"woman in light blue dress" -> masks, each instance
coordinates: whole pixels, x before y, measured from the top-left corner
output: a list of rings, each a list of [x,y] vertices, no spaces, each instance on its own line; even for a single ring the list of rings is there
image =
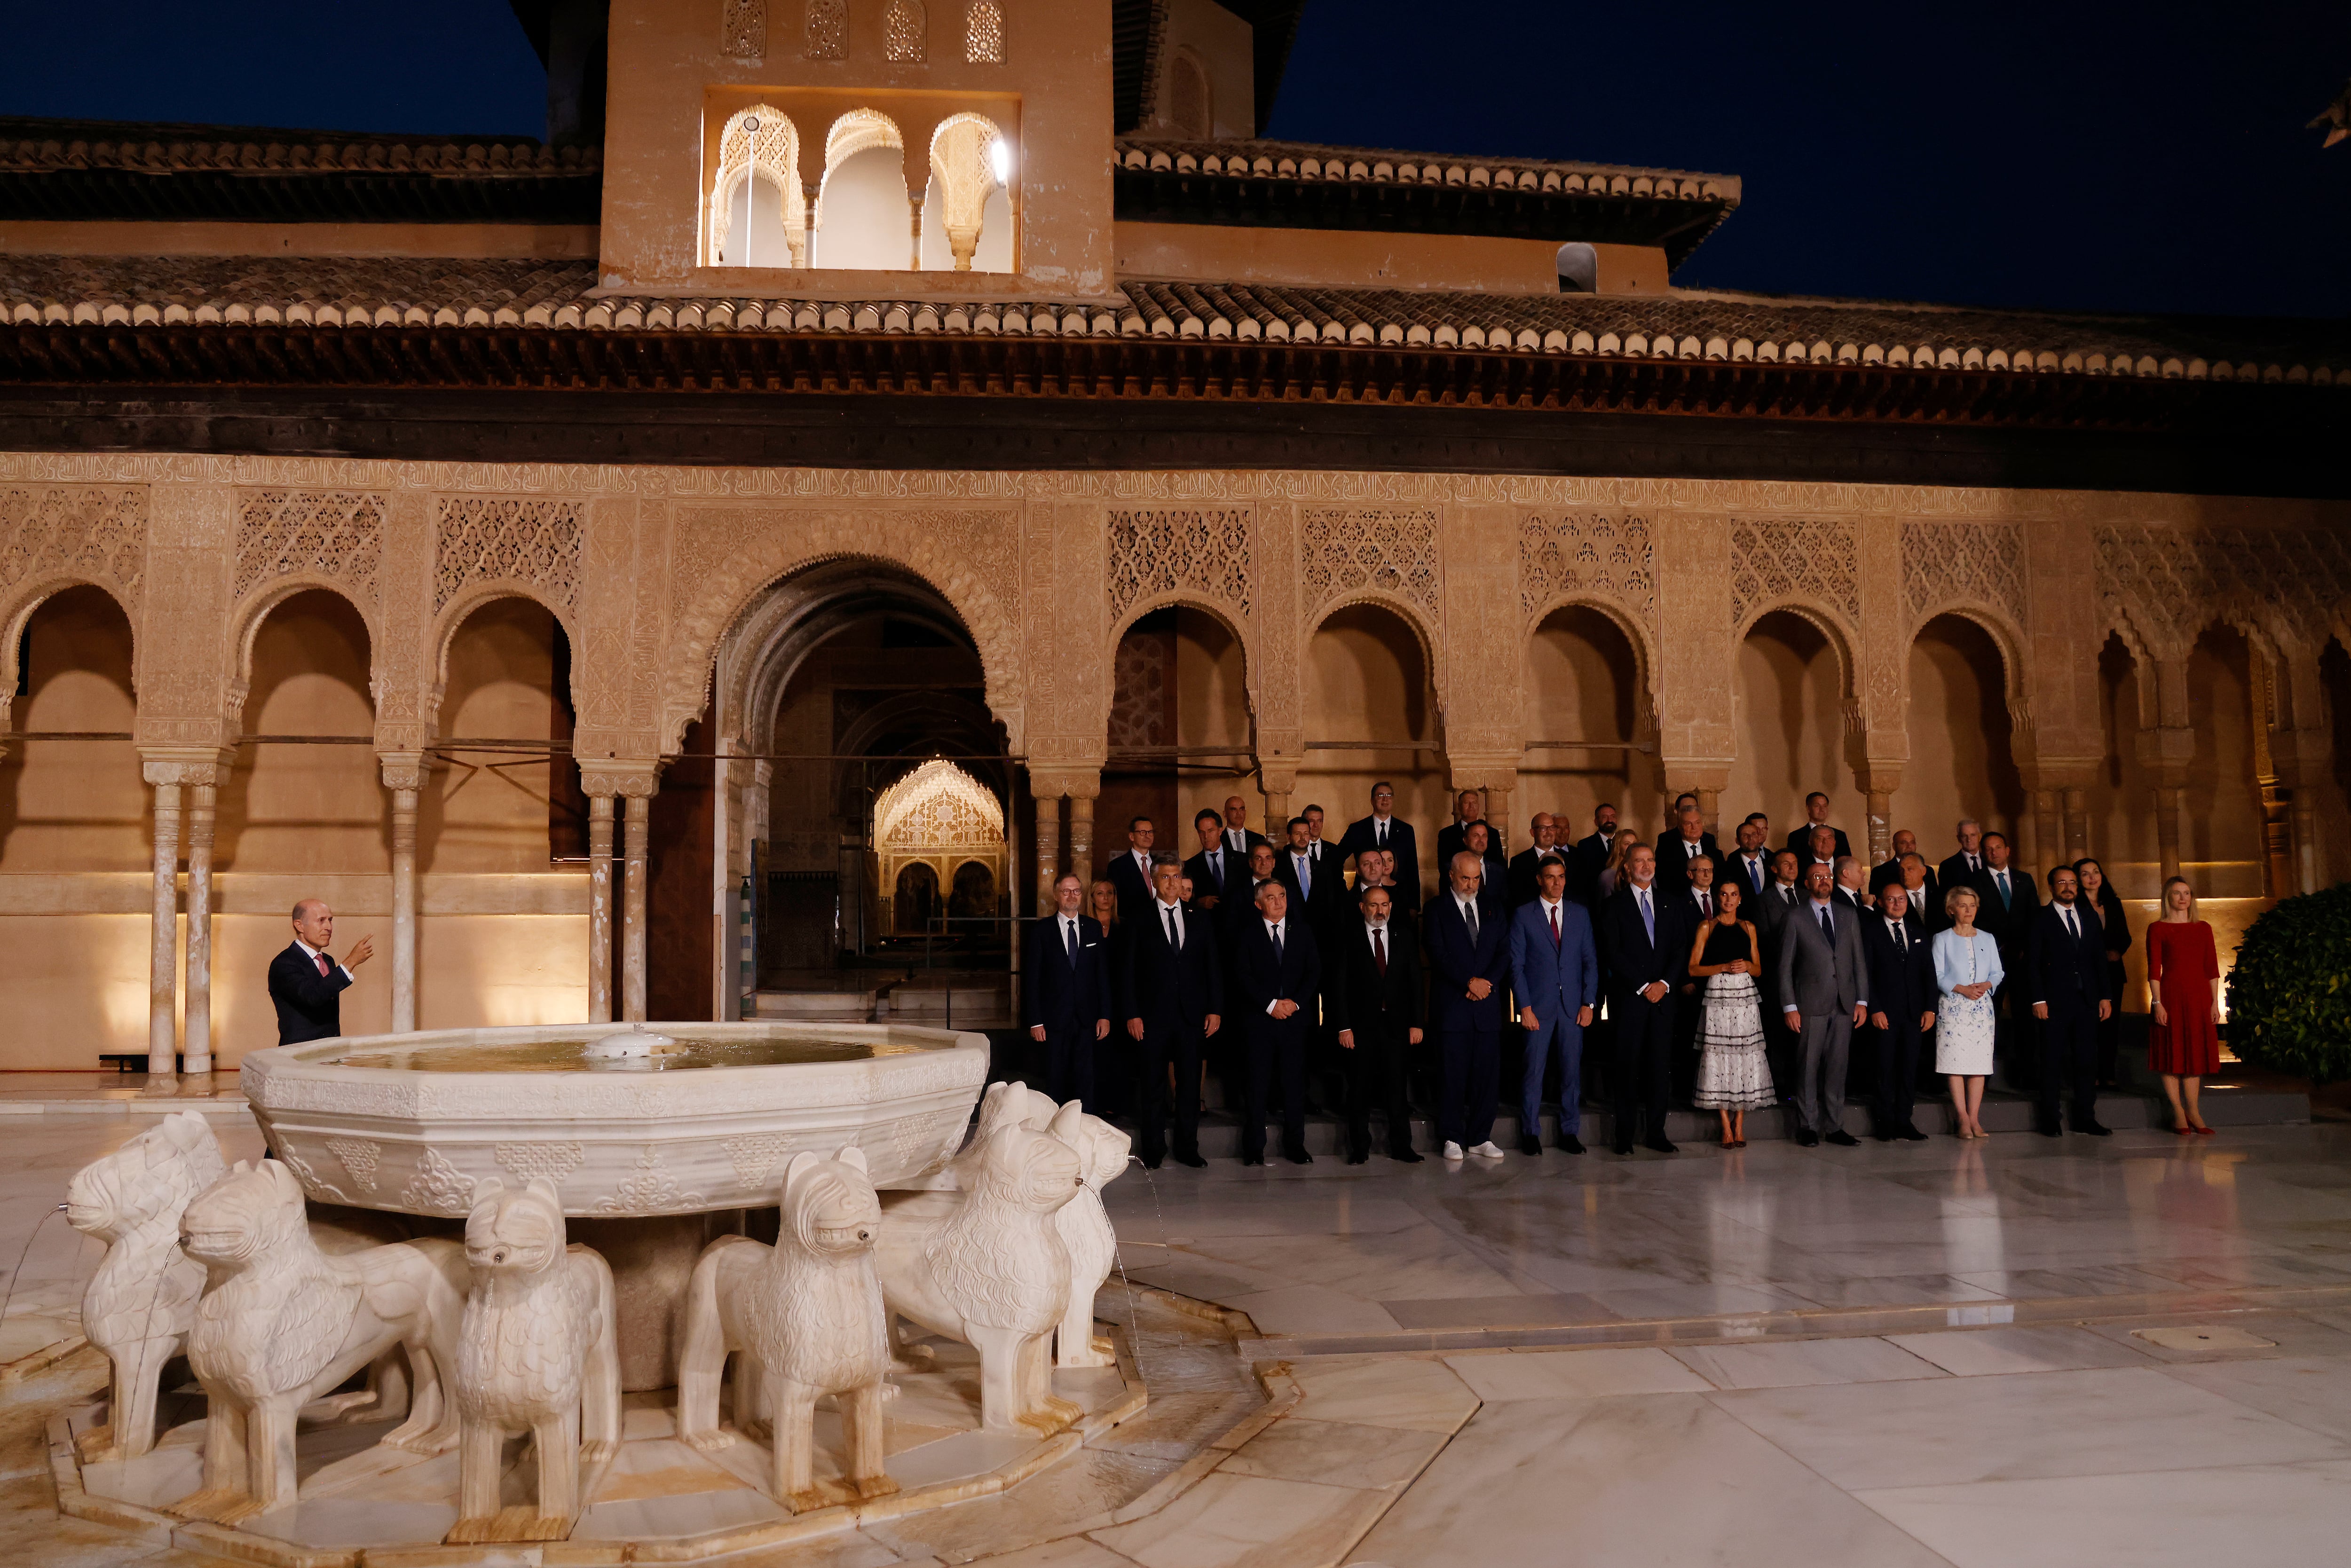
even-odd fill
[[[1949,1077],[1949,1092],[1959,1124],[1957,1135],[1964,1139],[1986,1137],[1979,1118],[1985,1081],[1992,1070],[1994,1043],[1994,990],[2005,976],[1993,936],[1975,929],[1980,899],[1974,888],[1960,886],[1948,891],[1944,903],[1951,925],[1933,937],[1932,952],[1941,1000],[1936,1010],[1936,1069]]]

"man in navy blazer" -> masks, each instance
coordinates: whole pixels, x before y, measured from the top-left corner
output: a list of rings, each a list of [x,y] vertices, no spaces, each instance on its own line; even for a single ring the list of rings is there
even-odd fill
[[[1267,1103],[1272,1078],[1278,1072],[1281,1081],[1283,1155],[1294,1165],[1312,1163],[1304,1143],[1305,1073],[1308,1030],[1315,1023],[1322,963],[1314,932],[1303,921],[1291,916],[1289,886],[1279,879],[1259,885],[1256,915],[1238,935],[1235,954],[1235,992],[1249,1056],[1248,1087],[1241,1123],[1243,1165],[1264,1165]]]
[[[1150,904],[1154,895],[1155,823],[1148,816],[1136,816],[1130,820],[1128,831],[1129,848],[1108,860],[1104,874],[1117,891],[1118,920],[1123,926],[1136,921]]]
[[[1695,934],[1684,912],[1689,907],[1687,897],[1667,897],[1657,884],[1656,853],[1649,845],[1636,845],[1627,853],[1625,879],[1603,908],[1599,934],[1608,977],[1608,998],[1615,1038],[1610,1077],[1614,1092],[1614,1145],[1618,1155],[1632,1155],[1635,1124],[1646,1115],[1645,1146],[1660,1153],[1678,1152],[1665,1134],[1669,1084],[1668,1055],[1672,1042],[1677,991],[1687,979],[1688,951]]]
[[[1437,1135],[1447,1160],[1459,1161],[1466,1152],[1498,1160],[1503,1154],[1490,1140],[1499,1089],[1499,1033],[1503,1019],[1503,992],[1510,975],[1507,919],[1499,901],[1483,893],[1485,862],[1476,852],[1466,849],[1456,853],[1447,866],[1447,886],[1426,904],[1423,924],[1432,972],[1430,1018],[1439,1035],[1440,1095]]]
[[[1852,853],[1847,837],[1843,830],[1831,827],[1827,821],[1832,803],[1826,794],[1815,790],[1805,798],[1806,818],[1790,834],[1785,847],[1799,853],[1800,861],[1807,861],[1812,853],[1812,830],[1820,827],[1830,827],[1834,844],[1831,859]]]
[[[1928,1030],[1931,1030],[1938,991],[1928,934],[1910,907],[1910,890],[1899,882],[1883,887],[1876,909],[1860,916],[1875,1045],[1876,1086],[1872,1103],[1874,1134],[1877,1141],[1922,1141],[1925,1135],[1914,1123],[1914,1081]]]
[[[1245,895],[1249,881],[1246,852],[1234,852],[1227,844],[1221,814],[1205,807],[1195,814],[1195,828],[1201,849],[1183,863],[1183,875],[1193,883],[1193,905],[1224,926],[1233,915],[1234,894]]]
[[[1549,1065],[1555,1057],[1562,1069],[1558,1145],[1569,1153],[1583,1153],[1579,1134],[1583,1031],[1593,1020],[1599,986],[1597,951],[1587,911],[1565,898],[1566,868],[1561,857],[1547,854],[1536,873],[1536,896],[1515,910],[1510,918],[1511,977],[1525,1042],[1525,1065],[1520,1099],[1520,1153],[1540,1155],[1540,1103]]]
[[[1419,903],[1419,867],[1416,832],[1412,824],[1394,815],[1395,793],[1392,784],[1383,781],[1374,784],[1371,796],[1372,814],[1350,824],[1340,842],[1339,852],[1342,862],[1359,855],[1366,849],[1385,848],[1395,856],[1392,876],[1399,912],[1409,913],[1417,909]]]
[[[1407,1164],[1423,1159],[1413,1148],[1405,1083],[1410,1047],[1422,1041],[1426,993],[1410,921],[1395,917],[1393,889],[1375,880],[1358,887],[1355,917],[1334,928],[1323,955],[1327,1024],[1335,1031],[1347,1069],[1347,1164],[1365,1164],[1370,1151],[1370,1111],[1375,1102],[1385,1111],[1389,1157]],[[1374,847],[1364,868],[1384,867],[1384,852]]]
[[[268,990],[277,1015],[280,1046],[340,1036],[340,994],[353,983],[352,972],[371,956],[371,936],[361,936],[339,965],[327,955],[333,939],[333,913],[322,900],[304,899],[292,908],[293,942],[273,958],[267,973]]]
[[[1136,1044],[1140,1152],[1147,1167],[1157,1168],[1165,1155],[1170,1068],[1173,1072],[1175,1154],[1178,1163],[1196,1168],[1204,1164],[1196,1150],[1202,1042],[1218,1032],[1223,1010],[1223,977],[1214,927],[1181,904],[1181,867],[1170,857],[1155,863],[1156,893],[1130,927],[1119,950],[1116,1001],[1128,1038]]]
[[[1092,1109],[1094,1041],[1107,1038],[1112,1000],[1104,934],[1099,923],[1081,913],[1086,883],[1076,873],[1067,873],[1055,882],[1056,914],[1031,925],[1025,959],[1024,1020],[1033,1040],[1042,1046],[1041,1075],[1045,1091],[1059,1103],[1078,1098]]]
[[[2050,902],[2032,917],[2027,946],[2027,988],[2034,1019],[2041,1020],[2042,1059],[2037,1103],[2037,1130],[2047,1136],[2060,1135],[2058,1118],[2061,1085],[2071,1084],[2071,1126],[2076,1132],[2103,1137],[2110,1132],[2095,1119],[2097,1023],[2111,1015],[2113,1002],[2102,923],[2094,907],[2078,897],[2078,881],[2071,868],[2058,867],[2049,873]]]

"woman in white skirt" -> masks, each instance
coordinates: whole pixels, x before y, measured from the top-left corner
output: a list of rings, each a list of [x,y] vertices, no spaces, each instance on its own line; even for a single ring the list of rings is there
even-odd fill
[[[1773,1104],[1775,1096],[1766,1056],[1755,976],[1761,971],[1760,949],[1754,926],[1740,915],[1745,886],[1730,878],[1714,887],[1715,917],[1701,924],[1696,934],[1688,963],[1689,976],[1705,981],[1699,1062],[1694,1104],[1719,1111],[1722,1148],[1744,1148],[1743,1123],[1746,1110]]]
[[[1945,894],[1945,905],[1951,925],[1933,937],[1932,952],[1941,1000],[1936,1009],[1936,1070],[1947,1076],[1962,1140],[1987,1136],[1979,1119],[1985,1082],[1992,1069],[1995,1029],[1994,990],[2005,976],[1994,938],[1974,926],[1981,901],[1973,887],[1959,886]]]

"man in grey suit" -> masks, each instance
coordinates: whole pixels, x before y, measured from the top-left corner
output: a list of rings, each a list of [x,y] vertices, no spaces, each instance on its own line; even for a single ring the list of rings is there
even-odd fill
[[[1802,1052],[1796,1098],[1800,1126],[1794,1136],[1800,1146],[1812,1147],[1823,1142],[1851,1147],[1858,1141],[1841,1127],[1852,1032],[1867,1019],[1865,966],[1857,915],[1833,894],[1831,868],[1816,862],[1806,875],[1807,898],[1785,915],[1781,927],[1777,977],[1784,1023],[1800,1034]]]

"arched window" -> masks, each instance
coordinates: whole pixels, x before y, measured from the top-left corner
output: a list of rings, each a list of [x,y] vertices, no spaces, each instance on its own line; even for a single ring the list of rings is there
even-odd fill
[[[804,26],[805,52],[808,58],[835,60],[846,57],[847,0],[808,0]]]
[[[704,264],[707,266],[800,267],[808,266],[805,204],[799,179],[797,130],[789,120],[771,106],[760,103],[735,113],[723,129],[706,208]]]
[[[896,122],[876,110],[859,108],[839,117],[827,134],[824,179],[814,211],[811,265],[826,268],[899,270],[917,266],[904,166],[904,141]]]
[[[1004,63],[1005,57],[1004,16],[999,0],[971,0],[967,8],[965,56],[967,63]]]
[[[920,0],[891,0],[883,16],[884,57],[893,63],[919,63],[926,58],[926,15]]]
[[[967,113],[952,116],[935,129],[929,151],[932,180],[925,200],[922,266],[925,270],[1012,271],[1011,210],[1008,191],[1012,151],[997,126],[983,116]]]
[[[1189,49],[1178,48],[1171,57],[1169,73],[1169,125],[1176,134],[1191,139],[1206,139],[1213,134],[1213,93],[1204,67]]]
[[[766,0],[725,0],[722,14],[722,53],[730,57],[756,60],[763,57],[766,49]]]

